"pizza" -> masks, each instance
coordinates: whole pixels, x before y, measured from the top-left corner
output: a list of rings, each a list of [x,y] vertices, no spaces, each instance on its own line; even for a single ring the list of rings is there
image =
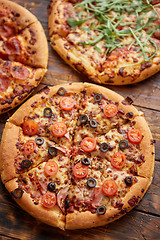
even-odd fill
[[[105,1],[101,0],[52,0],[49,13],[49,29],[51,45],[64,60],[68,64],[76,70],[82,73],[92,80],[97,83],[116,85],[133,84],[141,81],[160,71],[160,16],[160,0],[141,0],[115,1],[109,0]]]
[[[0,114],[5,112],[13,108],[25,100],[25,99],[33,90],[39,84],[47,70],[48,54],[48,45],[44,31],[40,23],[36,17],[27,10],[19,5],[13,2],[8,1],[0,0]]]
[[[22,105],[9,119],[5,126],[2,138],[0,152],[0,164],[1,178],[5,186],[14,199],[23,209],[36,218],[43,222],[55,227],[63,229],[78,229],[89,228],[103,225],[113,221],[127,213],[141,200],[152,180],[152,176],[154,165],[154,148],[151,133],[142,113],[137,110],[132,104],[132,99],[128,97],[125,99],[116,93],[106,88],[87,83],[72,83],[64,85],[59,85],[52,87],[46,87]]]

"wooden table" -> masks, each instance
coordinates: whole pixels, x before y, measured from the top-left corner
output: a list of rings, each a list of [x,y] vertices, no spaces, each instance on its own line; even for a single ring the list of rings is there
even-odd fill
[[[0,239],[4,240],[9,239],[32,239],[39,240],[44,239],[48,240],[71,239],[76,240],[80,239],[84,240],[93,239],[101,240],[116,239],[135,239],[139,240],[143,239],[150,240],[160,239],[160,73],[145,81],[131,86],[106,86],[109,88],[119,93],[125,97],[129,96],[134,100],[134,104],[138,109],[143,111],[146,119],[152,131],[153,137],[156,141],[156,156],[154,176],[152,184],[144,197],[138,206],[127,215],[116,221],[103,227],[94,228],[87,230],[63,231],[46,225],[37,221],[25,212],[14,202],[2,183],[0,180]],[[48,39],[49,49],[49,58],[48,71],[39,87],[35,90],[34,94],[38,90],[47,85],[55,85],[70,82],[88,81],[88,79],[73,70],[61,60],[59,56],[51,49],[49,41],[47,23],[47,7],[49,3],[49,0],[33,0],[35,1],[13,0],[25,7],[38,17],[44,28]],[[0,116],[0,135],[1,135],[7,119],[13,114],[15,110],[9,112]]]

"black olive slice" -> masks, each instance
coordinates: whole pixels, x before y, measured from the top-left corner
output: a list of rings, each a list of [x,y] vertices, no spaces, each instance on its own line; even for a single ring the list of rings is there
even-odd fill
[[[35,141],[37,145],[42,145],[44,143],[44,139],[41,137],[37,137],[36,136]]]
[[[70,200],[68,199],[66,199],[65,204],[65,209],[68,209],[70,204]]]
[[[96,180],[93,178],[89,178],[87,181],[87,186],[91,188],[94,188],[96,185]]]
[[[79,119],[80,123],[84,124],[88,122],[88,118],[87,115],[83,115],[85,114],[81,115]]]
[[[98,206],[97,210],[97,214],[102,215],[104,215],[106,211],[106,207],[102,205],[100,206]]]
[[[102,97],[102,95],[100,94],[96,94],[94,97],[94,101],[98,102],[101,101]]]
[[[52,113],[52,112],[51,108],[45,108],[44,111],[44,117],[51,117]]]
[[[119,143],[119,148],[122,149],[126,149],[128,146],[128,141],[124,140],[121,140]]]
[[[92,118],[89,122],[91,127],[94,128],[96,128],[98,125],[97,121],[93,119]]]
[[[13,193],[13,196],[16,198],[21,198],[23,194],[24,191],[20,188],[16,188]]]
[[[63,96],[66,92],[65,88],[61,87],[60,87],[57,92],[60,96]]]
[[[51,156],[57,156],[57,149],[54,147],[49,147],[48,152]]]
[[[131,186],[133,184],[132,177],[131,176],[127,176],[125,179],[125,182],[127,186]]]
[[[81,161],[82,164],[86,166],[90,165],[90,163],[89,159],[85,158],[84,157]]]
[[[56,184],[54,182],[50,182],[47,187],[48,191],[53,192],[56,188]]]
[[[100,150],[103,152],[107,152],[109,148],[109,145],[106,143],[102,143],[100,146]]]
[[[21,164],[22,168],[29,168],[31,165],[31,161],[27,159],[26,159],[22,161]]]

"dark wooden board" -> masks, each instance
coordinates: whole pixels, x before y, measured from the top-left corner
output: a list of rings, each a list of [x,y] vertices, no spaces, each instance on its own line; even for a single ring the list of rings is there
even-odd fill
[[[76,240],[87,240],[91,239],[95,240],[124,239],[139,240],[144,239],[149,240],[160,239],[160,156],[160,73],[159,73],[147,80],[130,86],[106,86],[122,95],[123,97],[130,96],[134,101],[134,105],[143,112],[146,119],[150,127],[153,137],[156,141],[155,147],[156,151],[155,158],[155,168],[153,181],[146,194],[137,207],[124,217],[112,223],[105,226],[87,230],[63,231],[46,225],[37,221],[21,209],[13,200],[0,180],[0,239],[4,240],[9,239],[16,239],[55,240],[67,240],[71,239]],[[32,96],[40,89],[49,84],[49,86],[71,82],[87,81],[90,82],[86,77],[78,73],[65,64],[63,60],[58,56],[56,52],[52,50],[49,41],[48,26],[47,28],[48,21],[47,17],[48,12],[47,8],[49,4],[50,0],[27,0],[13,0],[25,7],[38,17],[44,28],[48,39],[49,47],[49,56],[48,71],[38,88],[33,92]],[[7,120],[16,110],[17,108],[0,116],[0,139]]]

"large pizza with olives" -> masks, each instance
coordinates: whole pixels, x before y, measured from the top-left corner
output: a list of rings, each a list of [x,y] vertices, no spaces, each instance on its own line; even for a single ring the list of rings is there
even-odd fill
[[[115,85],[132,84],[143,80],[158,72],[160,68],[160,0],[129,0],[123,1],[119,0],[115,1],[111,0],[52,0],[50,7],[49,18],[49,28],[51,45],[66,62],[76,70],[84,74],[93,81],[98,83]]]
[[[13,2],[5,0],[0,0],[0,114],[5,112],[11,109],[21,103],[33,90],[40,82],[47,70],[48,54],[48,46],[45,34],[43,29],[40,23],[34,15],[24,8],[17,4]]]
[[[154,165],[154,148],[151,133],[147,124],[141,112],[137,111],[132,105],[132,100],[128,97],[125,99],[116,93],[106,88],[87,83],[72,83],[70,84],[62,85],[46,88],[23,104],[7,122],[3,134],[1,143],[0,160],[1,179],[12,196],[19,205],[34,217],[50,225],[64,229],[69,229],[88,228],[103,225],[115,220],[130,211],[141,199],[149,186],[151,182]]]

